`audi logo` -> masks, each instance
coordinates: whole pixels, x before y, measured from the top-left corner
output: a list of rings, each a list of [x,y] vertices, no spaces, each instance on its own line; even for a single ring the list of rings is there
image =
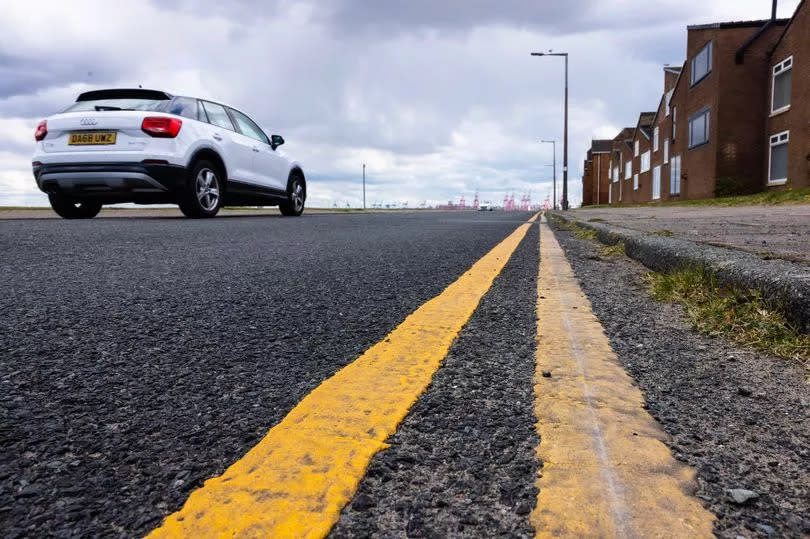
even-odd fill
[[[96,119],[94,118],[83,118],[80,120],[80,124],[84,126],[92,126],[97,124],[98,123]]]

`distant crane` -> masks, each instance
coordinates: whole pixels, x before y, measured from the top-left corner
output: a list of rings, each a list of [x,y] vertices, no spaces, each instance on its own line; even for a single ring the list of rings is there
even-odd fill
[[[472,205],[472,210],[476,210],[476,212],[479,208],[479,196],[478,191],[476,191]]]

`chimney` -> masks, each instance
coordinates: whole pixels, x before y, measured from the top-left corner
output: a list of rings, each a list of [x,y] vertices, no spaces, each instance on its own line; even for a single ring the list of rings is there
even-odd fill
[[[772,21],[776,20],[777,14],[777,8],[778,0],[772,0],[772,12],[771,19]]]

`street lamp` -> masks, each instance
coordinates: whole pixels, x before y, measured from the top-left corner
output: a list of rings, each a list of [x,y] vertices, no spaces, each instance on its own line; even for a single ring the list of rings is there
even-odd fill
[[[362,176],[363,180],[363,208],[365,211],[366,207],[366,194],[365,175],[366,165],[364,162],[362,165],[363,172]]]
[[[563,186],[562,209],[567,211],[568,207],[568,119],[568,53],[557,53],[549,51],[550,52],[532,52],[531,56],[557,56],[564,57],[565,63],[565,96],[564,100],[565,104],[564,113],[564,136],[563,175]]]
[[[541,140],[540,143],[551,143],[553,146],[553,165],[552,163],[553,169],[553,209],[556,210],[557,208],[556,182],[556,141],[554,140],[549,141],[545,140]]]

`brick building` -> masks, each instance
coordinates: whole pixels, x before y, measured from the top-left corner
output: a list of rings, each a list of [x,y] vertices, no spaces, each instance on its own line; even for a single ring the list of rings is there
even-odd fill
[[[610,203],[635,203],[679,198],[690,199],[754,193],[766,189],[810,186],[810,6],[810,0],[802,0],[791,18],[695,25],[687,27],[687,58],[682,67],[665,66],[663,92],[656,111],[641,114],[631,134],[626,127],[613,141],[610,168]],[[614,174],[618,165],[619,177]]]
[[[584,164],[583,185],[583,206],[609,203],[609,192],[610,188],[609,171],[610,155],[613,141],[609,139],[607,140],[592,140],[591,148],[587,151],[587,157]]]
[[[764,173],[765,185],[770,189],[810,187],[810,1],[803,0],[769,54],[768,92],[766,96],[766,110],[768,114],[765,130],[766,157],[764,161]]]
[[[623,191],[629,195],[625,197],[625,202],[635,203],[648,201],[651,199],[652,187],[651,173],[652,133],[653,122],[656,115],[656,112],[644,112],[640,115],[633,133],[632,142],[632,157],[631,166],[625,163],[626,167],[624,179],[627,182]]]
[[[609,191],[609,204],[617,204],[628,201],[624,199],[623,180],[625,169],[625,162],[632,159],[632,140],[635,128],[631,127],[625,127],[612,141],[609,163],[609,178],[611,182],[611,187]]]

